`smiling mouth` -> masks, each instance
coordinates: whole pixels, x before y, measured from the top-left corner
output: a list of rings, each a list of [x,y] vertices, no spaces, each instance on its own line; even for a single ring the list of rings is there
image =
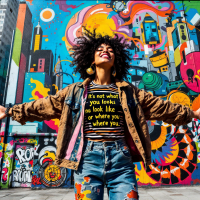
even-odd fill
[[[106,54],[103,55],[99,57],[107,58],[110,58],[110,56]]]

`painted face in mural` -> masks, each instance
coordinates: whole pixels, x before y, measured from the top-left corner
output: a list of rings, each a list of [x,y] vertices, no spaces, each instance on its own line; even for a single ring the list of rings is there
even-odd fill
[[[101,67],[103,68],[110,69],[114,64],[115,56],[114,51],[110,45],[105,44],[101,44],[96,50],[95,52],[94,59],[94,63],[95,63],[97,67]]]

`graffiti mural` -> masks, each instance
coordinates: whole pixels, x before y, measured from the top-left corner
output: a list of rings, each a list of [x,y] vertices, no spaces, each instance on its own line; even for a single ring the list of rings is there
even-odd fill
[[[123,39],[127,39],[132,57],[128,78],[129,82],[153,95],[169,101],[187,106],[194,110],[198,109],[200,104],[200,68],[198,64],[200,60],[200,2],[196,1],[134,1],[96,0],[92,1],[50,0],[33,0],[17,1],[13,39],[10,37],[10,43],[11,54],[7,53],[5,58],[10,58],[5,68],[1,63],[1,82],[2,88],[0,101],[5,101],[5,105],[28,102],[54,94],[68,85],[81,80],[79,74],[73,74],[73,68],[69,67],[72,61],[70,48],[75,44],[75,38],[81,35],[84,26],[91,31],[95,28],[97,32],[103,35],[107,34],[112,37],[116,34]],[[1,184],[1,188],[16,187],[71,187],[71,170],[57,167],[54,163],[56,148],[56,137],[59,126],[59,118],[42,122],[28,122],[23,126],[10,119],[7,131],[7,122],[1,123],[0,140]],[[194,119],[191,123],[179,127],[159,121],[148,121],[152,150],[152,163],[145,172],[144,163],[135,163],[135,168],[137,180],[140,186],[146,186],[187,185],[200,184],[200,125],[199,120]],[[7,67],[8,84],[4,84],[6,71]],[[4,10],[0,1],[0,15],[4,14]],[[6,41],[1,39],[0,45]],[[80,190],[79,184],[76,190]],[[3,90],[6,90],[5,96]]]
[[[71,186],[71,170],[69,170],[65,168],[61,168],[55,165],[54,164],[56,149],[55,145],[56,139],[57,138],[53,136],[49,138],[39,138],[37,149],[36,151],[35,149],[34,162],[33,174],[32,183],[32,187],[62,187],[67,187]]]
[[[14,165],[12,173],[12,187],[31,187],[32,177],[33,164],[34,152],[34,145],[26,144],[28,145],[22,144],[16,144],[15,153],[16,154],[15,158]]]

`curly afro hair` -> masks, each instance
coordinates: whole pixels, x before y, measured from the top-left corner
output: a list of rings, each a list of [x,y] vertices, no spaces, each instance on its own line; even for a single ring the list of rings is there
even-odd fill
[[[113,38],[107,35],[103,36],[100,34],[97,35],[95,28],[91,33],[87,28],[83,27],[85,31],[80,37],[76,38],[77,42],[76,43],[70,50],[74,51],[71,55],[73,59],[72,63],[70,65],[71,67],[75,66],[74,70],[75,74],[77,72],[81,74],[80,78],[84,79],[89,77],[93,79],[94,79],[95,75],[96,74],[90,75],[87,74],[86,69],[89,68],[94,60],[94,55],[97,48],[102,44],[106,44],[111,46],[114,52],[115,56],[115,61],[116,77],[120,80],[125,79],[123,80],[128,80],[127,75],[129,74],[128,69],[130,68],[129,63],[131,59],[130,57],[131,55],[128,49],[130,49],[129,45],[127,43],[125,39],[123,42],[123,37],[119,38],[117,34],[116,33],[114,37]],[[114,69],[112,66],[112,70]],[[111,76],[112,80],[113,76]]]

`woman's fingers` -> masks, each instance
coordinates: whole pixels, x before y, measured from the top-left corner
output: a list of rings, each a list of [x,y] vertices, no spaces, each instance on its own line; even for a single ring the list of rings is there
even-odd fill
[[[0,120],[5,118],[6,117],[5,110],[6,112],[6,108],[2,106],[0,106]]]

